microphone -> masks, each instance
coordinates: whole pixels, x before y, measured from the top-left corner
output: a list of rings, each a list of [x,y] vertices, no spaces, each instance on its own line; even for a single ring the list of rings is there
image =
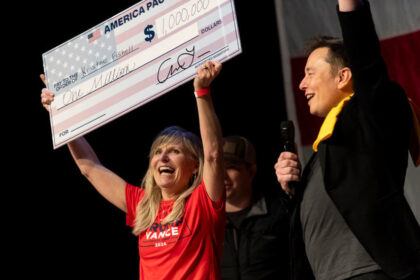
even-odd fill
[[[294,125],[292,121],[282,121],[280,125],[281,133],[282,151],[286,151],[294,153],[296,152],[295,149],[294,133],[295,135]]]
[[[294,125],[292,121],[282,121],[280,125],[281,134],[281,138],[282,152],[286,151],[289,152],[296,153],[295,147],[294,134],[295,134]],[[288,183],[291,193],[288,197],[293,198],[298,182],[292,181],[288,182]]]

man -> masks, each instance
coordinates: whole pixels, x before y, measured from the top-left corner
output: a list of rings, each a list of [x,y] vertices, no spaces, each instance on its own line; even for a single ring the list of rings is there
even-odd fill
[[[221,266],[223,279],[288,279],[288,272],[289,268],[288,261],[289,256],[288,243],[289,222],[285,199],[280,194],[267,196],[259,195],[253,191],[253,181],[257,170],[255,148],[246,138],[238,136],[225,137],[223,148],[226,172],[225,177],[226,201],[227,222],[224,240]]]
[[[300,85],[300,89],[305,92],[311,114],[326,118],[313,147],[315,152],[301,176],[297,154],[283,152],[275,166],[277,177],[283,189],[297,201],[292,218],[291,238],[292,250],[292,279],[391,279],[420,279],[416,271],[420,270],[420,229],[403,195],[403,188],[407,164],[409,140],[412,126],[411,113],[406,96],[401,87],[389,79],[384,61],[380,55],[379,43],[374,27],[368,2],[360,0],[338,0],[338,13],[344,42],[323,38],[313,43],[305,68],[305,76]],[[301,181],[296,189],[292,190],[290,181]]]

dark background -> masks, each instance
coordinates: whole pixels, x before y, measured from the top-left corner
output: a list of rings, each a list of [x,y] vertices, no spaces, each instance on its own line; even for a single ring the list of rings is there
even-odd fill
[[[10,178],[4,188],[9,191],[4,196],[6,208],[3,212],[10,225],[6,229],[11,236],[6,239],[8,260],[19,264],[19,268],[13,269],[14,280],[29,276],[38,276],[42,279],[138,279],[138,255],[136,239],[125,225],[125,214],[102,198],[79,172],[65,146],[53,151],[48,112],[40,105],[40,95],[43,85],[38,75],[43,72],[42,54],[138,2],[125,0],[110,1],[42,1],[17,8],[27,28],[16,27],[11,36],[16,51],[6,53],[6,58],[12,58],[16,67],[10,76],[4,76],[4,82],[8,84],[4,106],[12,110],[2,119],[11,128],[5,138],[4,150],[9,156],[5,175]],[[253,142],[257,151],[258,172],[255,185],[258,190],[278,190],[273,167],[280,151],[279,142],[279,123],[287,118],[284,103],[280,54],[274,0],[255,2],[237,0],[235,3],[243,53],[224,64],[222,72],[212,85],[212,96],[225,136],[235,134],[243,135]],[[194,132],[199,131],[192,81],[86,135],[104,165],[132,184],[139,184],[147,168],[149,148],[155,135],[168,125],[178,125]],[[15,14],[10,14],[12,23],[17,20]]]

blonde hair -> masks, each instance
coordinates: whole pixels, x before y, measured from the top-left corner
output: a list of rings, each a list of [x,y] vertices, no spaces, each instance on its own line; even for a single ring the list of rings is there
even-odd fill
[[[145,194],[143,198],[136,207],[136,217],[134,221],[133,234],[137,235],[151,227],[155,220],[157,215],[162,198],[161,190],[154,180],[153,171],[151,167],[150,162],[155,152],[160,146],[170,144],[181,144],[192,157],[192,158],[198,162],[199,166],[197,174],[193,174],[188,187],[174,202],[172,211],[169,214],[161,223],[167,224],[180,219],[183,213],[186,200],[193,191],[201,182],[203,171],[203,164],[204,160],[201,140],[195,134],[177,126],[171,126],[159,133],[152,144],[149,155],[149,167],[142,181],[141,187],[145,190]]]

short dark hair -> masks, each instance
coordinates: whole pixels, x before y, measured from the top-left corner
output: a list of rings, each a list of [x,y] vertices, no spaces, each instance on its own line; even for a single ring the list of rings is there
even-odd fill
[[[331,70],[332,74],[336,74],[338,70],[344,67],[350,67],[349,58],[342,39],[328,36],[317,36],[310,39],[307,43],[305,50],[305,55],[309,56],[313,51],[319,48],[325,47],[329,49],[328,54],[326,60],[331,66]]]

